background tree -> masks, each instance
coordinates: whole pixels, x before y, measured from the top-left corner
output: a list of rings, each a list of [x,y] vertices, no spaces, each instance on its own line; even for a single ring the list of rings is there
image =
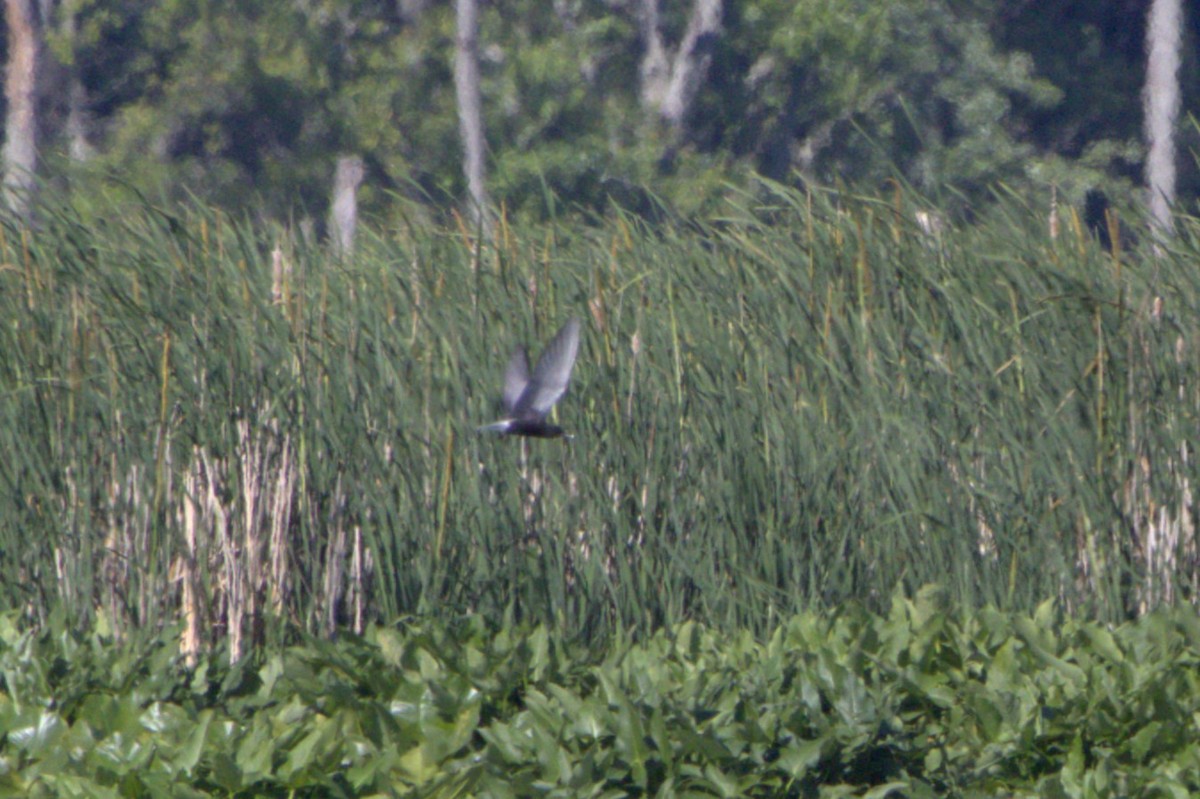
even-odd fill
[[[1125,211],[1144,210],[1146,144],[1143,105],[1138,99],[1145,86],[1147,59],[1147,25],[1151,0],[1098,0],[1088,3],[1046,3],[1024,0],[1008,4],[997,12],[991,30],[998,44],[1005,49],[1022,48],[1032,55],[1038,73],[1063,91],[1060,103],[1045,109],[1018,108],[1025,121],[1023,136],[1046,155],[1040,166],[1039,177],[1059,184],[1072,201],[1082,203],[1080,196],[1093,189],[1102,191],[1118,209]],[[1194,108],[1198,95],[1196,56],[1200,27],[1194,14],[1183,17],[1180,81],[1183,108]],[[1176,160],[1179,195],[1195,197],[1200,181],[1194,158]],[[1180,151],[1194,150],[1200,142],[1195,126],[1183,125],[1175,130]],[[1070,47],[1062,47],[1064,41],[1076,43]]]
[[[39,7],[33,0],[5,0],[5,19],[8,36],[8,59],[5,82],[6,116],[3,154],[4,170],[3,184],[6,204],[20,218],[27,219],[36,179],[38,148],[38,88],[42,62],[42,26]]]
[[[1146,137],[1147,141],[1146,180],[1151,218],[1161,231],[1167,231],[1171,225],[1171,207],[1175,199],[1176,181],[1174,131],[1180,105],[1179,71],[1182,21],[1182,8],[1180,0],[1153,0],[1150,8],[1147,35],[1148,58],[1144,93]]]
[[[354,240],[358,218],[357,192],[364,177],[364,167],[362,159],[357,156],[340,156],[336,162],[331,203],[329,232],[334,251],[343,256],[348,256],[353,252]]]
[[[392,95],[409,84],[390,47],[410,27],[393,4],[366,2],[269,3],[252,0],[231,6],[206,0],[130,4],[119,8],[114,0],[79,7],[76,41],[71,49],[87,93],[97,155],[90,168],[104,175],[116,173],[141,192],[172,197],[194,194],[231,207],[251,207],[262,216],[285,219],[297,213],[323,219],[328,206],[330,170],[341,152],[364,152],[367,173],[388,175],[391,160],[404,152],[407,135],[393,120]],[[412,177],[397,169],[400,181]]]
[[[455,0],[456,38],[454,69],[460,136],[464,153],[463,168],[468,187],[470,215],[477,224],[488,228],[489,202],[485,184],[485,142],[481,106],[478,55],[478,8],[476,0]]]
[[[613,201],[650,213],[654,194],[683,214],[708,212],[753,172],[786,182],[805,180],[875,189],[897,176],[962,212],[984,209],[997,182],[1047,196],[1052,185],[1067,202],[1080,203],[1087,190],[1100,187],[1117,200],[1142,183],[1144,156],[1140,106],[1149,0],[931,2],[850,0],[835,5],[761,0],[726,5],[712,0],[579,0],[553,3],[517,0],[477,7],[479,119],[487,135],[487,189],[490,199],[517,214],[550,215],[559,203],[594,213]],[[358,196],[363,214],[385,213],[398,193],[444,209],[471,193],[459,137],[454,73],[456,17],[454,6],[413,0],[311,0],[303,3],[197,0],[76,0],[53,27],[52,48],[78,79],[72,114],[61,114],[45,131],[43,156],[68,151],[74,141],[96,148],[84,172],[112,176],[150,196],[172,198],[192,195],[269,218],[328,217],[330,171],[340,153],[360,153],[366,176]],[[1184,17],[1179,78],[1184,109],[1197,97],[1196,21]],[[1200,185],[1193,161],[1178,162],[1180,196],[1194,197]],[[1182,151],[1200,146],[1194,125],[1178,128]],[[77,119],[72,135],[62,135],[59,119]],[[675,85],[677,102],[662,106]]]
[[[734,76],[704,100],[701,118],[709,121],[709,139],[753,160],[758,172],[783,181],[795,170],[817,182],[880,185],[897,174],[928,193],[953,185],[967,202],[985,198],[988,185],[1000,180],[1029,181],[1038,166],[1039,152],[1023,133],[1025,109],[1049,109],[1061,100],[1061,91],[1037,74],[1034,60],[1025,52],[998,49],[990,31],[996,5],[979,4],[952,9],[948,4],[903,0],[882,4],[863,1],[835,4],[755,3],[728,24],[736,32],[721,59],[723,72]]]
[[[667,127],[668,141],[663,160],[669,163],[685,132],[685,121],[707,76],[720,31],[722,4],[719,0],[695,0],[687,26],[673,58],[667,58],[657,0],[640,0],[639,13],[644,51],[641,69],[642,84],[640,93],[643,104],[659,117]]]

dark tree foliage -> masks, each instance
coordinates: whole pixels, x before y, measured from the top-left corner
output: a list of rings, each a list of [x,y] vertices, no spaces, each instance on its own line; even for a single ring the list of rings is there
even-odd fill
[[[1063,91],[1063,100],[1050,109],[1022,108],[1028,120],[1026,136],[1040,148],[1071,160],[1088,169],[1096,184],[1118,189],[1140,181],[1142,156],[1142,109],[1139,99],[1145,77],[1147,0],[1080,0],[1052,3],[1025,0],[1001,6],[992,30],[998,43],[1005,48],[1024,48],[1033,56],[1038,71]],[[1182,70],[1180,75],[1184,109],[1195,108],[1200,96],[1200,62],[1200,13],[1186,7]],[[1200,177],[1194,157],[1187,156],[1179,162],[1181,196],[1195,197],[1200,190]],[[1180,152],[1195,152],[1200,144],[1194,125],[1183,124]]]
[[[682,130],[671,134],[670,159],[662,159],[667,134],[641,101],[640,71],[645,43],[633,0],[576,0],[553,3],[521,0],[480,6],[480,67],[490,195],[512,213],[544,215],[563,207],[603,211],[612,200],[648,209],[647,190],[685,214],[715,208],[726,191],[754,172],[779,181],[877,188],[899,178],[960,211],[985,203],[998,182],[1048,200],[1052,186],[1065,201],[1081,205],[1088,189],[1102,188],[1121,208],[1141,174],[1141,94],[1147,0],[851,0],[834,4],[765,0],[723,4],[720,31],[711,43],[712,65]],[[86,0],[58,6],[48,32],[50,49],[84,88],[95,155],[85,172],[118,177],[143,193],[170,198],[189,194],[268,218],[324,217],[334,162],[343,153],[360,153],[367,171],[360,197],[365,214],[384,212],[398,193],[446,209],[465,197],[453,88],[454,18],[449,4],[409,0],[320,0],[220,2],[216,0]],[[1200,95],[1200,15],[1187,8],[1182,76],[1185,112]],[[678,47],[694,4],[686,0],[659,0],[659,28],[666,47]],[[1180,197],[1186,202],[1200,191],[1200,178],[1188,153],[1198,149],[1194,124],[1181,123]],[[50,130],[44,148],[51,162],[66,138]],[[76,166],[75,186],[87,186]]]

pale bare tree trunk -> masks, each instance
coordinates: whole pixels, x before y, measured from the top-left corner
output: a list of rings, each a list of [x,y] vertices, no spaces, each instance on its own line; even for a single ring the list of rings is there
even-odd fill
[[[5,141],[3,149],[5,202],[10,209],[27,222],[35,184],[37,160],[37,86],[41,55],[41,28],[36,4],[31,0],[5,0],[5,19],[7,27],[9,56],[5,84],[7,115],[5,122]]]
[[[1174,129],[1180,106],[1180,88],[1178,78],[1181,45],[1182,5],[1180,0],[1153,0],[1149,12],[1147,31],[1148,62],[1146,82],[1143,95],[1147,144],[1146,176],[1151,218],[1161,232],[1168,232],[1171,226],[1170,209],[1175,197],[1176,170],[1175,163]]]
[[[71,160],[77,163],[87,162],[95,155],[95,149],[87,138],[90,125],[90,116],[86,109],[86,90],[81,82],[74,75],[70,81],[68,103],[68,114],[66,124],[66,133],[68,140],[68,153]]]
[[[642,107],[656,113],[661,109],[670,78],[670,63],[661,34],[658,9],[658,0],[641,0],[638,10],[639,26],[643,42],[643,56],[639,68],[640,85],[639,90]]]
[[[716,39],[719,34],[722,14],[722,0],[696,0],[686,31],[672,66],[671,76],[661,107],[662,118],[675,130],[681,130],[686,116],[707,76]]]
[[[456,33],[455,82],[460,131],[464,152],[464,174],[467,180],[472,218],[487,229],[489,203],[485,182],[485,143],[481,110],[480,76],[478,61],[478,11],[477,0],[456,0]]]
[[[667,124],[671,138],[668,149],[675,147],[683,135],[686,118],[702,85],[707,78],[716,39],[720,34],[723,9],[721,0],[695,0],[685,33],[673,57],[669,56],[661,35],[657,0],[640,0],[638,12],[644,50],[640,70],[642,104]]]
[[[67,110],[65,129],[69,159],[77,163],[87,162],[95,155],[95,149],[91,144],[88,137],[91,121],[87,106],[87,91],[79,77],[78,63],[74,63],[66,67],[68,71],[67,84]],[[75,42],[77,27],[77,18],[75,12],[68,9],[62,23],[63,27],[62,31],[70,42]],[[42,19],[51,19],[47,11]]]
[[[357,220],[357,191],[364,177],[364,164],[359,156],[340,156],[337,161],[330,215],[330,235],[334,250],[341,256],[346,257],[352,254]]]

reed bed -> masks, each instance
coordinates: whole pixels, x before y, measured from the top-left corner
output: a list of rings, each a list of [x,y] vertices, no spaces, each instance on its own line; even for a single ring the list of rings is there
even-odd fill
[[[716,626],[764,631],[798,610],[853,600],[884,609],[891,594],[936,582],[958,603],[1030,610],[1049,597],[1080,614],[1115,620],[1197,597],[1193,440],[1198,421],[1198,224],[1185,218],[1169,244],[1103,252],[1069,213],[1052,239],[1040,214],[1008,197],[987,220],[925,232],[912,197],[879,200],[765,189],[708,224],[499,225],[492,240],[399,217],[360,234],[352,260],[302,246],[284,230],[231,220],[210,209],[129,208],[103,225],[69,204],[45,207],[36,232],[7,225],[0,240],[0,475],[9,501],[0,504],[0,603],[36,623],[55,613],[117,631],[178,623],[183,651],[193,654],[220,640],[237,660],[253,643],[297,628],[323,633],[407,614],[543,621],[582,638],[698,618]],[[556,412],[574,440],[526,442],[478,436],[474,427],[495,417],[504,363],[515,344],[541,345],[569,315],[585,320],[573,387]]]

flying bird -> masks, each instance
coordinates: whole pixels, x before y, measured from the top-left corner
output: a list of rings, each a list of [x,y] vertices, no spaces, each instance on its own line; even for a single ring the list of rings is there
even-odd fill
[[[496,432],[501,434],[549,438],[564,436],[563,428],[545,421],[550,409],[566,392],[579,345],[580,323],[577,318],[570,318],[562,327],[542,352],[531,375],[526,350],[519,347],[513,354],[506,368],[502,400],[505,416],[498,421],[478,428],[479,432]]]

